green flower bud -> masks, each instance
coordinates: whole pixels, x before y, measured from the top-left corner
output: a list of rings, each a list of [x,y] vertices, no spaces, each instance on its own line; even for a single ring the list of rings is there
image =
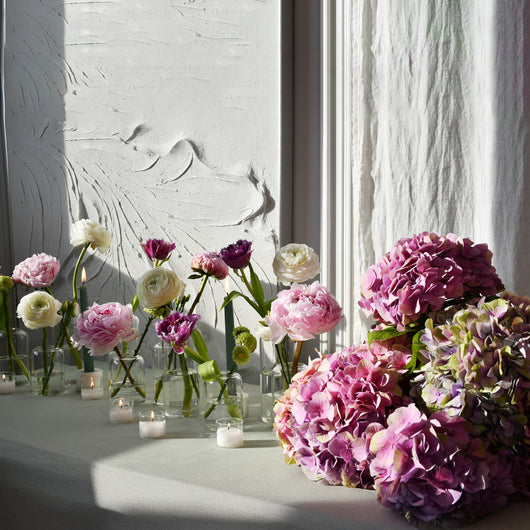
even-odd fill
[[[12,290],[15,285],[11,277],[7,276],[0,276],[0,292],[7,294]]]
[[[248,333],[249,331],[250,330],[246,327],[242,326],[237,326],[239,327],[235,327],[232,332],[233,336],[236,341],[237,342],[241,342],[238,340],[238,336],[243,333]]]
[[[232,358],[234,362],[238,365],[243,365],[249,362],[251,355],[251,353],[248,348],[243,345],[237,345],[233,350],[232,354]]]
[[[251,353],[255,351],[257,346],[257,342],[256,338],[250,333],[248,332],[246,333],[242,333],[238,336],[237,343],[242,345],[246,347],[249,351]]]

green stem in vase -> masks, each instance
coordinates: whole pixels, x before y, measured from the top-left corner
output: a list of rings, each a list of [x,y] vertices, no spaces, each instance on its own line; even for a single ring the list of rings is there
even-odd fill
[[[182,410],[184,418],[190,416],[191,412],[191,403],[193,395],[193,386],[191,381],[192,375],[189,374],[186,358],[184,354],[178,354],[179,361],[181,369],[183,376],[184,392]]]
[[[297,341],[297,344],[294,357],[292,369],[292,373],[293,375],[297,373],[298,371],[298,367],[299,359],[303,342],[304,341]]]
[[[227,405],[227,409],[232,417],[241,418],[241,416],[237,407],[237,404],[229,404],[229,397],[227,387],[229,378],[234,374],[237,365],[234,363],[231,368],[227,375],[225,381],[219,375],[215,380],[220,384],[220,390],[215,403],[211,405],[205,413],[204,418],[208,418],[215,408],[220,401],[223,396]]]
[[[126,374],[122,383],[118,388],[113,389],[112,394],[111,392],[111,397],[115,397],[128,378],[132,385],[140,396],[145,399],[146,395],[144,390],[140,386],[135,383],[134,379],[117,346],[115,346],[114,350],[119,360],[121,365],[125,371]]]
[[[283,386],[284,391],[289,387],[291,380],[291,375],[285,347],[285,339],[280,343],[275,345],[277,357],[281,367]]]
[[[150,326],[155,317],[150,315],[138,344],[134,351],[134,356],[136,356],[139,352],[141,347],[148,332]]]
[[[4,304],[6,315],[6,327],[5,332],[9,350],[10,362],[13,360],[18,364],[27,381],[30,382],[30,375],[28,370],[23,361],[19,357],[14,346],[12,330],[10,323],[10,312],[9,293],[3,293],[4,300]]]

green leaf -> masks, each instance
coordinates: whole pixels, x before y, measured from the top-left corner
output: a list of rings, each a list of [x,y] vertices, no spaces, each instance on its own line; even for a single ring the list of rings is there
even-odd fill
[[[255,272],[250,262],[249,263],[249,267],[251,284],[253,293],[252,293],[257,303],[260,308],[265,308],[265,297],[263,287],[259,278]]]
[[[196,273],[198,274],[193,274],[189,276],[188,275],[188,279],[198,279],[202,278],[202,276],[204,275]]]
[[[262,315],[262,309],[253,301],[247,296],[237,291],[231,291],[225,298],[219,310],[220,311],[224,309],[229,302],[238,297],[244,298],[251,307],[253,307],[260,316],[265,317],[266,313]]]
[[[186,355],[199,364],[203,363],[208,361],[210,359],[205,359],[201,357],[198,353],[186,345],[184,348]]]
[[[210,360],[207,346],[200,332],[197,328],[194,328],[191,335],[193,342],[198,354],[202,358],[202,362]]]
[[[420,337],[423,330],[419,330],[413,337],[412,342],[412,355],[411,359],[405,367],[408,371],[412,371],[416,369],[418,363],[418,359],[420,352],[420,350],[424,348],[424,344],[420,341]]]
[[[200,376],[205,382],[209,382],[214,380],[220,376],[221,372],[218,365],[216,360],[214,359],[198,365],[198,372]]]
[[[397,337],[403,335],[407,334],[407,331],[398,331],[395,327],[391,326],[381,330],[377,330],[369,332],[368,337],[368,345],[370,346],[373,341],[382,341]]]
[[[132,304],[132,309],[133,313],[136,311],[139,306],[139,299],[137,293],[136,293],[132,300],[131,306]]]

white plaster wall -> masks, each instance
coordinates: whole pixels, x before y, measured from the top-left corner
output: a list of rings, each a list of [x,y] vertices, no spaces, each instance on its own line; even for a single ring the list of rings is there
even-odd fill
[[[170,265],[182,278],[188,277],[190,255],[205,250],[217,250],[242,237],[253,241],[255,262],[263,267],[264,278],[269,276],[279,222],[278,201],[280,158],[280,2],[276,0],[69,0],[16,0],[7,4],[6,75],[6,113],[15,263],[36,252],[43,251],[57,256],[63,264],[55,295],[64,296],[70,292],[69,282],[78,252],[69,246],[69,227],[76,219],[86,217],[100,221],[114,233],[112,248],[106,256],[92,254],[86,262],[91,300],[129,302],[135,291],[134,280],[149,266],[138,243],[150,237],[165,238],[178,244]],[[225,341],[212,328],[219,327],[217,307],[222,300],[222,286],[216,285],[199,308],[213,349]],[[196,280],[187,283],[192,296],[198,287]],[[242,305],[236,305],[237,313],[247,322]]]

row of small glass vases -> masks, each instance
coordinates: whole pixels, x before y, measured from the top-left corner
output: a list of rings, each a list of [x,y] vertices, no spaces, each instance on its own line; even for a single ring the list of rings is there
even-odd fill
[[[185,355],[175,353],[167,343],[161,342],[154,347],[153,356],[154,391],[154,403],[160,406],[165,412],[166,416],[175,418],[194,417],[200,415],[204,416],[206,428],[215,432],[216,428],[215,423],[216,419],[229,416],[242,418],[243,402],[242,379],[238,373],[221,372],[214,380],[206,383],[200,379],[196,363]]]
[[[0,329],[0,371],[5,372],[14,372],[16,385],[25,385],[29,383],[28,375],[28,362],[29,348],[28,335],[24,330],[17,328],[11,328],[10,333],[11,337],[7,337],[4,331]],[[9,339],[11,340],[12,348],[10,346]]]
[[[174,418],[191,417],[197,416],[199,412],[200,396],[201,396],[197,364],[183,353],[176,353],[166,342],[159,342],[154,346],[153,355],[154,399],[154,403],[162,408],[165,412],[166,416]]]

